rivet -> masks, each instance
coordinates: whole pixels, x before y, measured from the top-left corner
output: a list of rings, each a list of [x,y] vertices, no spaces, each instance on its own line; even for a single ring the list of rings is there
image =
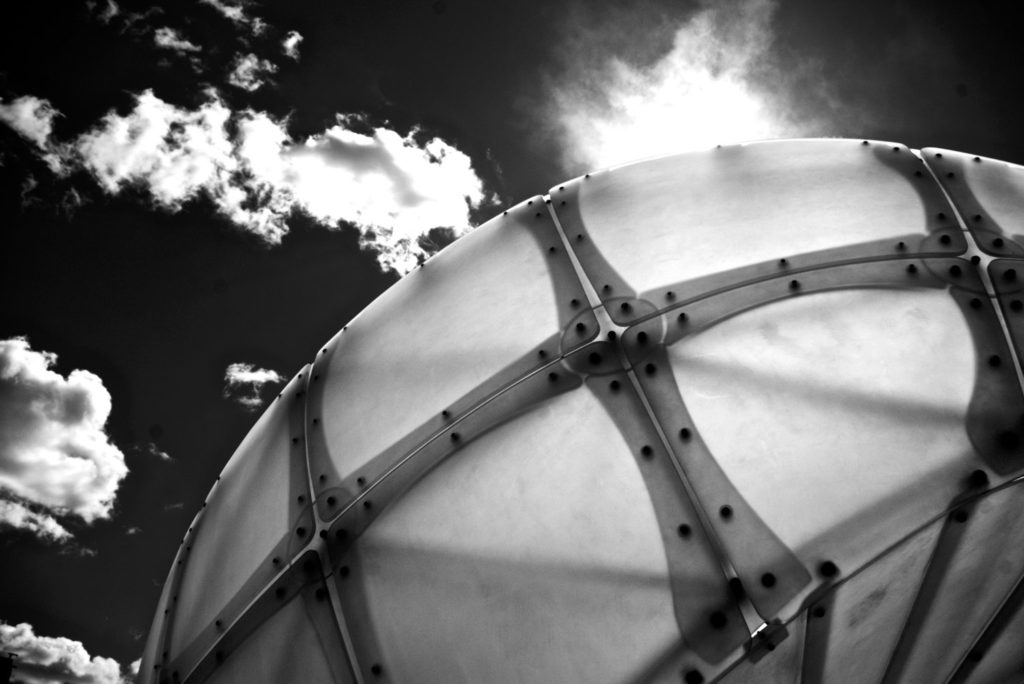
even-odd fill
[[[320,483],[326,482],[327,478],[328,477],[324,474],[320,474],[322,475],[319,475],[318,479]]]
[[[1010,304],[1010,308],[1014,311],[1018,312],[1024,309],[1024,303],[1020,300],[1012,300]]]
[[[460,436],[458,432],[455,432],[451,433],[450,438],[452,442],[457,442],[460,440]]]
[[[286,589],[283,587],[277,587],[275,590],[275,594],[277,598],[282,598],[284,597],[286,593]]]
[[[314,374],[313,379],[313,381],[317,381],[319,377],[319,375],[318,374]]]
[[[550,199],[546,199],[545,202],[545,204],[550,204],[551,202],[551,200]]]
[[[975,222],[979,222],[983,219],[982,215],[978,214],[973,215],[973,219]]]
[[[978,298],[972,298],[970,301],[971,308],[976,309],[980,309],[982,306],[982,301]]]
[[[989,482],[989,478],[987,474],[984,470],[978,469],[972,472],[969,479],[970,485],[974,488],[978,488],[987,486]]]
[[[919,170],[918,170],[914,172],[915,177],[922,177],[923,175],[921,171]]]
[[[656,367],[654,364],[648,363],[645,367],[645,371],[647,375],[652,375],[656,373]]]
[[[616,340],[617,338],[617,332],[614,330],[609,330],[607,334],[607,338],[612,341]]]
[[[602,287],[602,292],[607,293],[611,292],[612,288],[609,284],[604,284]]]
[[[897,243],[896,248],[897,250],[902,251],[906,249],[906,245],[905,242],[901,241]]]
[[[596,366],[601,364],[603,359],[601,355],[597,352],[593,352],[589,355],[588,359],[591,364]]]
[[[950,179],[954,178],[955,176],[954,172],[947,172],[946,177]]]
[[[1003,239],[1001,238],[995,238],[992,243],[992,245],[996,248],[1003,248],[1005,243]]]
[[[816,618],[821,618],[825,616],[826,610],[824,606],[815,606],[811,612],[812,616]]]
[[[893,147],[892,150],[894,152],[900,152],[899,147]]]
[[[372,502],[369,500],[365,500],[363,503],[363,508],[366,510],[370,510],[372,507]]]
[[[366,481],[365,477],[359,476],[361,477],[357,477],[357,485],[361,487],[365,486],[366,482]]]
[[[687,314],[684,312],[682,312],[678,314],[677,319],[680,324],[686,323],[687,319]]]
[[[954,512],[952,516],[953,520],[958,523],[963,523],[967,521],[968,517],[968,513],[964,510],[961,509]]]
[[[538,211],[535,215],[535,218],[541,218],[542,214],[539,212]]]
[[[733,509],[728,505],[722,505],[719,510],[720,515],[723,519],[727,520],[731,518],[733,514]]]
[[[566,206],[567,204],[568,203],[564,200],[563,199],[560,203],[561,206]]]
[[[980,262],[980,257],[977,255],[973,255],[970,259],[971,263],[974,265],[978,265]]]
[[[779,266],[785,268],[788,264],[788,263],[787,259],[783,258],[779,260]]]
[[[822,576],[829,578],[836,576],[839,571],[834,562],[830,561],[824,561],[819,566],[819,571]]]
[[[298,497],[297,495],[297,501],[299,504],[303,504],[305,500],[305,498],[303,495],[299,495]]]
[[[216,620],[215,623],[216,628],[218,629],[222,629],[223,625],[223,622],[220,620]]]
[[[559,189],[560,191],[564,191],[564,186],[560,186]]]
[[[570,306],[573,308],[577,308],[580,304],[579,300],[574,298],[570,302]]]
[[[867,140],[865,140],[861,142],[861,145],[866,146],[869,144]]]
[[[293,444],[297,444],[299,440],[298,439],[297,437],[291,439],[292,443]]]
[[[640,331],[637,336],[638,343],[642,344],[646,344],[648,341],[648,334],[644,331]]]
[[[680,524],[677,529],[678,535],[682,538],[687,538],[691,535],[692,531],[690,525],[686,524]]]
[[[550,382],[554,382],[558,380],[558,374],[554,372],[550,372],[552,373],[549,373],[548,378]]]
[[[532,205],[532,200],[529,200],[527,203],[528,206]]]
[[[349,576],[350,572],[350,568],[347,566],[341,566],[339,569],[339,573],[342,578],[345,578]]]
[[[909,264],[906,268],[907,273],[912,274],[916,274],[917,272],[917,268],[915,264]]]
[[[371,667],[371,673],[375,676],[381,676],[383,670],[381,664],[373,664]]]
[[[576,331],[582,334],[586,332],[587,328],[586,324],[582,322],[578,322],[575,327]]]
[[[581,242],[584,240],[584,236],[581,234],[577,234],[576,236],[576,240],[577,242]]]
[[[717,630],[723,629],[726,625],[728,621],[726,615],[720,611],[714,611],[709,618],[709,622],[712,627]]]
[[[585,174],[584,178],[589,180],[590,174]]]
[[[328,505],[333,507],[336,503],[336,497],[332,496],[328,496],[326,500]]]
[[[629,312],[631,309],[631,305],[627,302],[622,302],[620,306],[621,311],[625,312]]]
[[[279,565],[281,561],[279,557],[276,557],[272,558],[272,564],[276,566],[277,565]]]
[[[776,582],[776,578],[773,573],[767,572],[762,575],[760,580],[762,585],[766,588],[771,588],[775,586]]]
[[[955,277],[960,277],[962,273],[962,268],[958,265],[954,265],[949,268],[949,273],[952,277],[957,278]]]
[[[705,680],[702,674],[698,670],[690,669],[685,672],[683,678],[684,684],[703,684]]]
[[[940,212],[937,214],[937,218],[941,220],[945,220],[946,218],[946,216],[944,212]]]
[[[325,354],[327,353],[327,349],[325,348],[324,347],[321,351],[321,354]]]
[[[981,162],[981,158],[977,156],[976,156],[974,157],[973,157],[972,161],[977,162]]]
[[[548,252],[549,250],[549,253],[553,254],[557,251],[555,246],[550,246]]]
[[[797,290],[800,288],[800,284],[798,280],[791,280],[789,284],[789,288],[792,290]]]
[[[1015,281],[1017,277],[1017,273],[1015,269],[1011,268],[1005,271],[1002,276],[1004,281],[1011,282]]]
[[[305,528],[300,526],[296,530],[296,535],[299,537],[304,537],[306,533],[306,532]]]
[[[935,156],[935,158],[941,158],[943,157],[942,153],[936,153]]]
[[[617,392],[620,388],[620,384],[618,380],[614,380],[610,382],[610,388],[613,392]]]
[[[547,356],[547,352],[542,349],[538,351],[538,356],[543,359]]]
[[[665,295],[667,299],[671,300],[675,299],[675,293],[671,290],[666,292],[666,295]]]
[[[313,418],[311,422],[312,422],[313,425],[317,425],[319,421],[318,422],[318,418]]]
[[[320,539],[321,538],[322,538],[326,539],[328,535],[327,530],[323,529],[322,528],[319,532]]]
[[[1001,358],[997,355],[991,355],[988,359],[988,365],[991,367],[997,367],[1001,365]]]
[[[940,236],[939,240],[941,244],[945,245],[949,245],[951,242],[951,238],[949,235],[945,234],[941,236]]]
[[[646,458],[650,459],[653,455],[653,448],[648,445],[644,445],[641,449],[641,454]]]
[[[680,438],[685,441],[691,439],[691,431],[687,428],[682,428],[679,432]]]

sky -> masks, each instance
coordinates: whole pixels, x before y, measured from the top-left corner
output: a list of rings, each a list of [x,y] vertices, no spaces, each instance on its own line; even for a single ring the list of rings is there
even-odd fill
[[[780,0],[531,2],[527,0],[356,0],[321,2],[186,0],[161,5],[125,0],[36,0],[0,21],[0,557],[0,651],[16,652],[21,681],[118,682],[131,676],[177,544],[219,472],[273,394],[343,325],[410,269],[507,206],[585,172],[641,158],[763,138],[833,136],[899,141],[912,147],[941,146],[1024,164],[1017,47],[1024,23],[1018,3]]]

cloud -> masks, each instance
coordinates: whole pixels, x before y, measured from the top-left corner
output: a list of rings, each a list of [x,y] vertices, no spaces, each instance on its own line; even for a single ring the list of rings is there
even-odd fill
[[[769,85],[785,78],[773,70],[770,51],[773,41],[772,20],[776,7],[774,0],[733,0],[706,5],[685,19],[670,21],[662,16],[650,18],[661,26],[629,25],[616,15],[601,26],[580,31],[586,37],[568,48],[563,72],[549,82],[549,105],[545,112],[549,129],[562,146],[563,166],[569,171],[603,167],[645,157],[710,147],[737,141],[807,134],[812,126],[796,120],[783,100],[773,94]],[[652,56],[630,42],[614,44],[624,34],[648,37],[641,46],[661,46],[661,53]],[[673,32],[665,36],[665,25]]]
[[[284,378],[275,371],[268,369],[257,368],[247,363],[232,363],[226,369],[224,378],[225,384],[223,391],[224,398],[230,399],[240,404],[249,410],[255,410],[263,405],[262,390],[265,385],[284,382]]]
[[[154,42],[158,47],[172,50],[179,53],[197,52],[201,50],[199,46],[187,40],[178,32],[174,29],[167,27],[160,27],[154,33]]]
[[[36,635],[33,627],[26,622],[13,625],[0,621],[0,651],[16,655],[14,674],[17,680],[29,684],[50,684],[67,681],[94,684],[127,684],[130,671],[123,672],[116,659],[91,656],[81,642],[63,637],[49,637]]]
[[[106,0],[105,4],[96,17],[103,23],[108,24],[117,16],[121,13],[119,5],[113,0]],[[90,11],[95,11],[100,4],[91,0],[85,3]]]
[[[33,143],[40,149],[49,150],[54,119],[60,114],[47,100],[29,95],[24,95],[7,104],[0,100],[0,119],[21,136]]]
[[[55,354],[33,350],[25,337],[0,340],[0,492],[7,501],[5,522],[28,529],[34,525],[44,536],[61,537],[60,532],[44,517],[28,515],[20,502],[28,502],[57,515],[75,515],[87,522],[109,517],[119,484],[128,473],[122,452],[111,442],[103,430],[111,409],[111,397],[99,377],[85,370],[73,370],[66,378],[50,369],[57,359]]]
[[[296,31],[292,30],[287,33],[282,43],[283,51],[285,55],[294,60],[299,61],[299,45],[304,40],[303,36]]]
[[[261,87],[268,81],[268,77],[277,71],[277,67],[268,60],[259,58],[255,54],[236,55],[231,71],[228,76],[228,83],[249,92],[253,92]]]
[[[50,515],[31,510],[26,504],[18,501],[0,499],[0,525],[26,531],[45,541],[62,542],[70,540],[71,534]]]
[[[154,456],[163,461],[172,461],[173,459],[168,453],[162,450],[153,442],[148,442],[142,450],[147,454]]]
[[[125,530],[125,534],[129,536],[133,536],[141,533],[142,529],[136,526],[130,526]]]
[[[252,17],[247,14],[245,8],[249,3],[244,0],[200,0],[201,3],[213,7],[216,11],[239,27],[247,29],[255,36],[261,35],[267,28],[266,24],[260,17]]]

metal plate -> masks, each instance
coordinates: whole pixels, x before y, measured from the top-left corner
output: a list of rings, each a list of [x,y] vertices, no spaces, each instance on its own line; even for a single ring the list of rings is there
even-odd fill
[[[298,682],[313,684],[346,684],[355,681],[343,671],[338,672],[336,666],[332,667],[333,654],[329,649],[340,649],[340,643],[324,643],[316,623],[330,617],[316,614],[329,609],[325,601],[316,597],[317,587],[309,587],[304,598],[295,597],[277,610],[231,653],[225,655],[205,681],[211,684],[252,684],[256,682]]]
[[[542,198],[535,197],[491,221],[449,247],[390,288],[330,342],[314,364],[310,398],[310,463],[317,492],[340,488],[350,497],[360,493],[358,469],[390,448],[396,460],[448,426],[490,395],[557,357],[563,329],[571,327],[569,348],[580,345],[597,334],[596,322]]]
[[[815,610],[820,603],[811,608],[805,645],[806,652],[802,681],[811,684],[851,681],[854,672],[856,681],[880,682],[903,624],[912,606],[941,527],[941,522],[929,526],[868,566],[861,572],[836,588],[827,602],[828,607],[824,615],[819,617]]]
[[[919,618],[905,627],[897,658],[890,666],[887,681],[943,682],[957,667],[1024,572],[1024,487],[1017,485],[1007,487],[985,496],[947,519],[946,529],[959,534],[959,539],[943,533],[953,542],[946,553],[935,556],[930,562],[925,586],[915,603],[915,611],[920,613]]]
[[[398,681],[625,681],[672,648],[681,638],[673,608],[671,581],[660,523],[631,448],[590,393],[581,389],[558,397],[473,441],[430,473],[375,521],[347,552],[334,576],[358,651],[378,663]],[[684,579],[694,588],[717,582],[692,561],[693,572]]]
[[[974,453],[964,428],[975,377],[974,345],[962,311],[948,293],[940,290],[847,290],[798,297],[753,309],[668,347],[674,375],[696,428],[734,486],[775,533],[815,574],[823,561],[833,561],[842,570],[851,571],[940,511],[961,491],[970,472],[985,465]]]
[[[939,148],[923,148],[923,157],[939,182],[949,195],[966,225],[978,240],[978,245],[990,255],[1024,255],[1024,167],[1002,161]]]
[[[202,513],[197,530],[185,540],[188,553],[172,623],[169,656],[187,670],[217,636],[216,620],[228,626],[277,574],[282,571],[310,537],[313,529],[303,431],[306,372],[304,368],[261,416],[226,465]]]
[[[1024,680],[1024,650],[1021,646],[1024,642],[1024,577],[1022,577],[1011,595],[1007,597],[1000,611],[988,626],[986,632],[972,650],[963,666],[951,680],[951,684],[988,684],[997,682],[1001,684],[1017,684]]]
[[[957,227],[947,203],[917,158],[905,146],[844,140],[802,140],[744,144],[643,162],[596,173],[551,189],[552,205],[585,271],[604,299],[654,291],[669,284],[761,262],[775,261],[792,255],[864,243],[900,239],[910,234],[924,235],[943,227]]]

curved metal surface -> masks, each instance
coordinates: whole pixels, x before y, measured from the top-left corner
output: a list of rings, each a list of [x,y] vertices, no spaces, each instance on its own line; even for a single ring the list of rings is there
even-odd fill
[[[184,540],[164,590],[143,660],[140,681],[727,681],[887,681],[985,681],[1015,665],[1024,555],[998,549],[1019,542],[1024,426],[1020,341],[1024,339],[1024,294],[1010,271],[1024,266],[1024,248],[1012,238],[1020,211],[1016,166],[925,150],[925,163],[904,146],[869,141],[817,140],[750,144],[655,160],[588,175],[520,204],[450,247],[395,286],[328,343],[243,442]],[[964,589],[995,566],[998,574],[980,593]]]

